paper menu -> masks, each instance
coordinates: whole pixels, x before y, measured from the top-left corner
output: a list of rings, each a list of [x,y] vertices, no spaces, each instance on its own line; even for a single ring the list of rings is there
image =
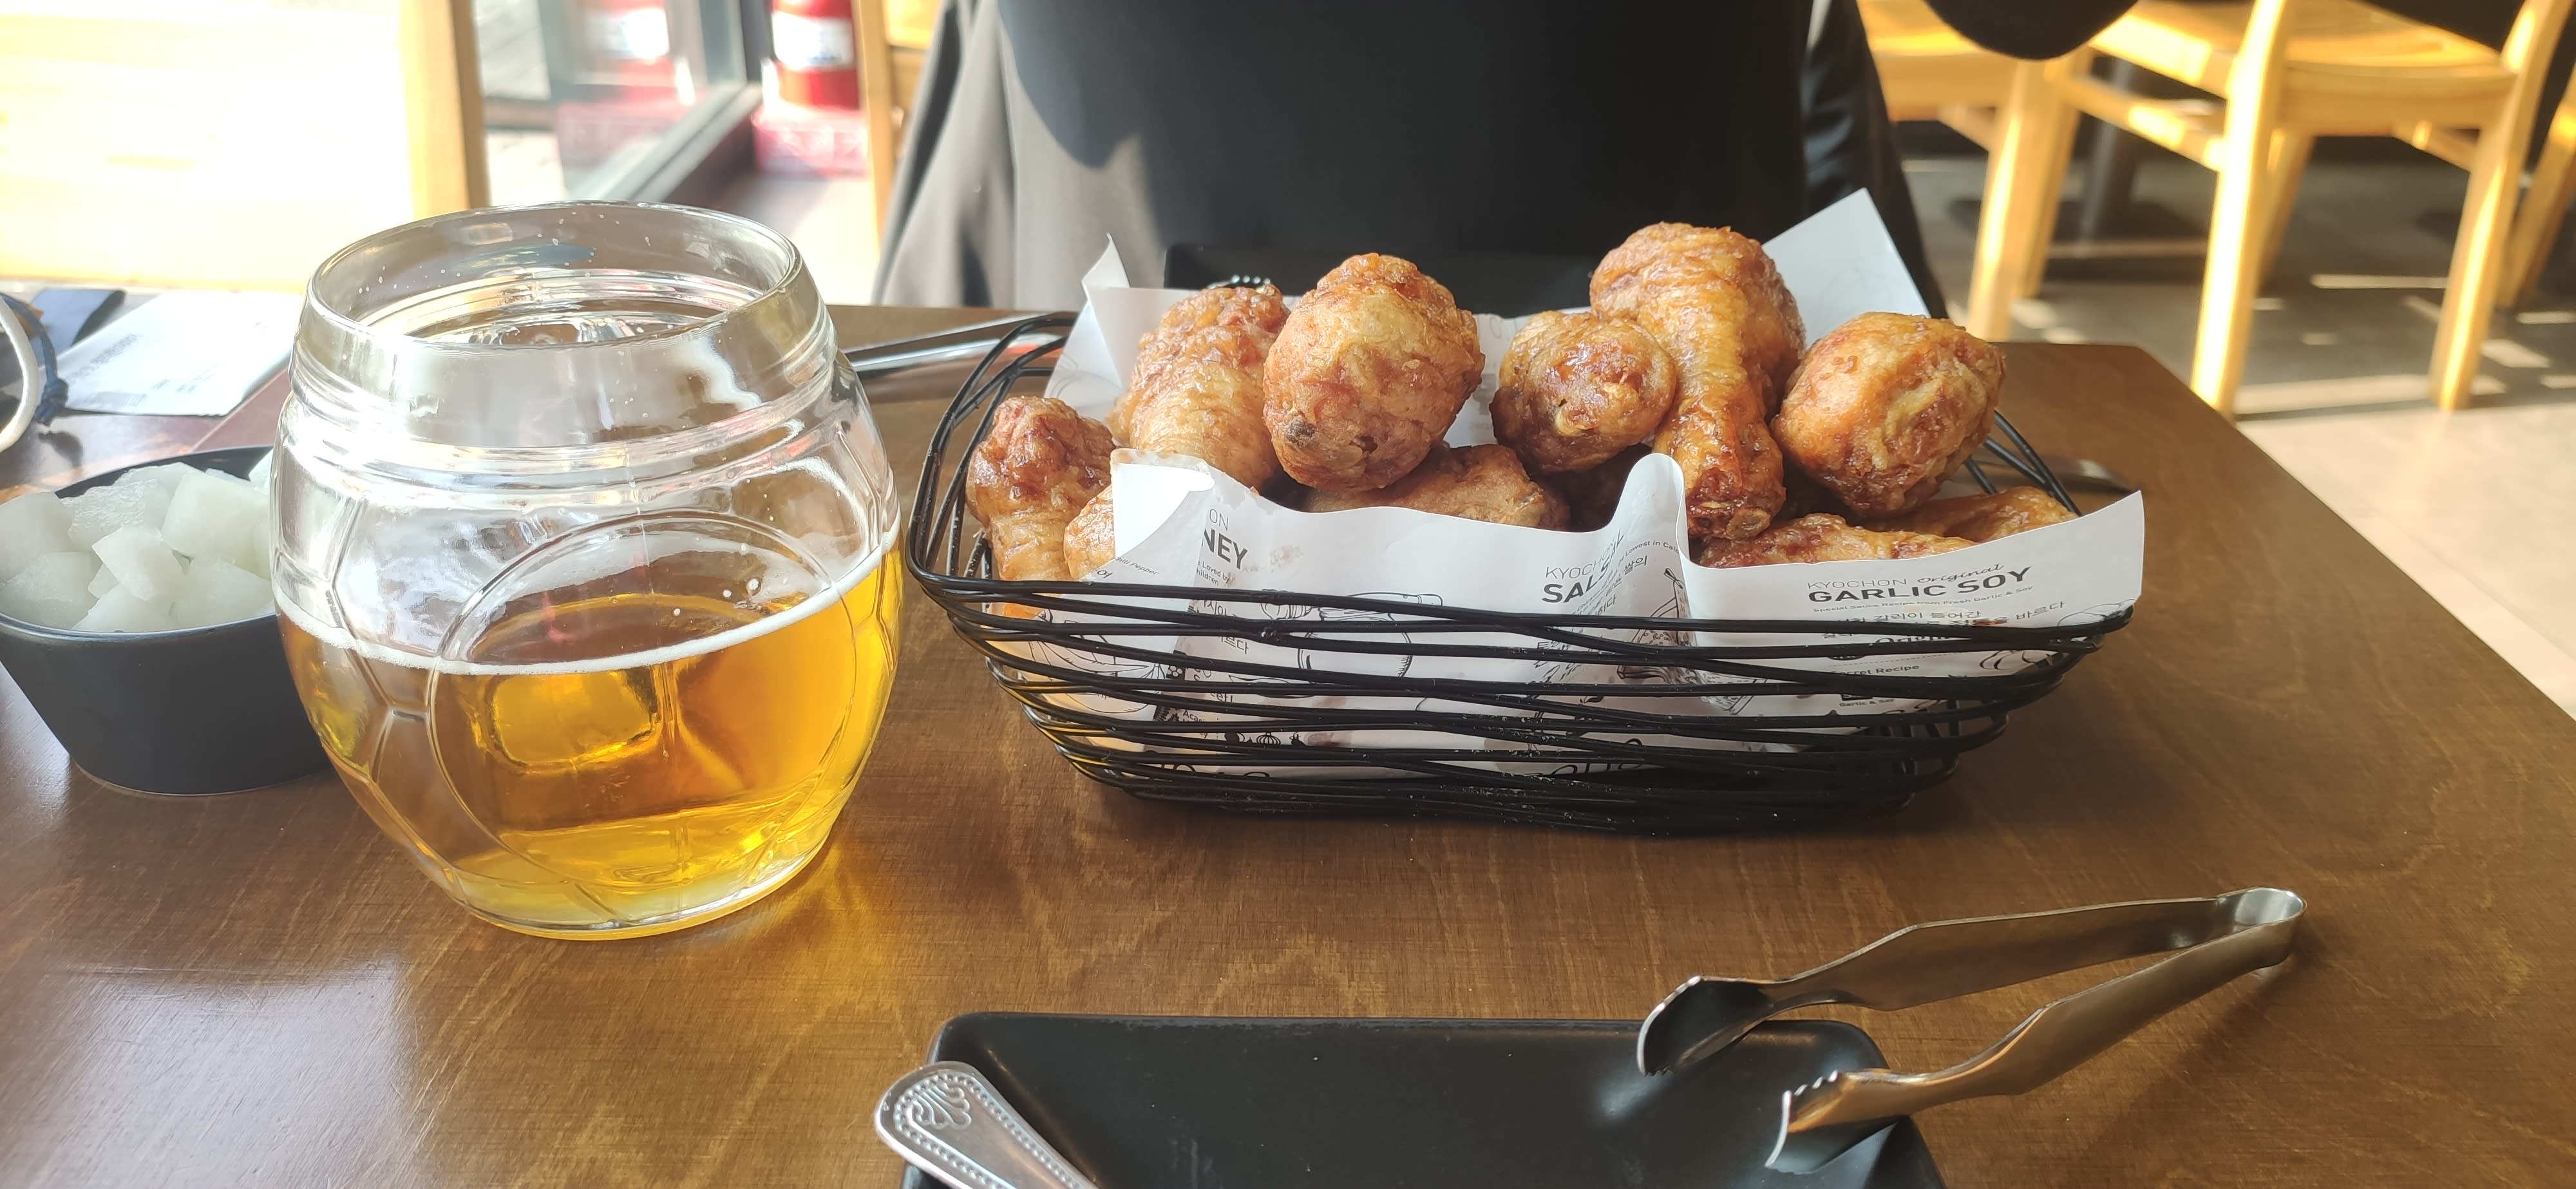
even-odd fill
[[[302,302],[298,293],[186,291],[164,292],[61,353],[61,372],[68,386],[68,408],[84,412],[155,415],[221,416],[229,413],[287,360]]]

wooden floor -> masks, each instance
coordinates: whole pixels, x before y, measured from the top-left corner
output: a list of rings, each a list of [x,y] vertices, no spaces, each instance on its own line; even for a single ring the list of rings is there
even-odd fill
[[[2427,367],[2452,241],[2448,219],[2455,217],[2465,184],[2464,172],[2425,158],[2421,165],[2322,161],[2312,165],[2300,190],[2278,267],[2259,302],[2241,407],[2249,420],[2414,404],[2430,407],[2419,383]],[[2139,343],[2177,372],[2187,372],[2198,301],[2211,174],[2177,160],[2144,163],[2135,192],[2149,211],[2149,237],[2057,247],[2040,293],[2015,309],[2018,338]],[[2481,405],[2576,400],[2576,299],[2544,293],[2528,309],[2496,318],[2479,386]],[[1974,228],[1964,221],[1983,184],[1982,158],[1946,156],[1912,159],[1906,166],[1935,268],[1953,305],[1965,307]]]
[[[2430,406],[2425,377],[2451,241],[2441,219],[2458,209],[2466,174],[2428,159],[2422,165],[2323,161],[2311,166],[2297,201],[2281,260],[2260,304],[2240,404],[2242,429],[2562,707],[2576,711],[2576,557],[2546,541],[2576,515],[2576,304],[2576,298],[2545,293],[2523,310],[2496,318],[2485,352],[2478,407],[2445,417]],[[2187,242],[2161,245],[2149,238],[2103,246],[2089,259],[2059,249],[2039,296],[2016,309],[2017,338],[2140,343],[2179,375],[2189,370],[2202,258]],[[1956,217],[1983,186],[1981,157],[1928,157],[1906,165],[1936,271],[1955,307],[1965,306],[1974,227]],[[2136,193],[2194,233],[2205,227],[2211,174],[2178,161],[2142,165]]]

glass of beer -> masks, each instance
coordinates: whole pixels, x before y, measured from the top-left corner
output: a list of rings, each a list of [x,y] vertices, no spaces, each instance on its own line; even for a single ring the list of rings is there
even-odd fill
[[[291,668],[313,725],[358,803],[455,899],[496,925],[551,937],[638,936],[684,927],[742,907],[790,879],[822,847],[874,741],[893,675],[900,576],[890,559],[897,512],[890,465],[812,279],[790,243],[758,225],[718,213],[660,205],[577,202],[457,213],[395,228],[345,248],[317,270],[301,317],[274,467],[274,580]]]

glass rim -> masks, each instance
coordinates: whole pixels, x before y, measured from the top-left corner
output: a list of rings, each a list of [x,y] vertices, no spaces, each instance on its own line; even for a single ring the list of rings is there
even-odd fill
[[[307,280],[303,303],[306,310],[318,314],[338,332],[406,349],[451,350],[470,353],[568,350],[628,346],[714,331],[730,320],[783,294],[809,273],[800,249],[786,236],[761,223],[733,213],[683,204],[609,199],[567,199],[548,202],[484,206],[433,215],[378,230],[350,242],[326,257]],[[638,210],[662,213],[745,231],[754,241],[784,252],[782,275],[736,305],[692,322],[591,342],[555,343],[467,343],[429,339],[367,323],[324,296],[324,280],[339,269],[350,266],[358,255],[400,236],[438,225],[503,215],[574,209],[603,211]]]

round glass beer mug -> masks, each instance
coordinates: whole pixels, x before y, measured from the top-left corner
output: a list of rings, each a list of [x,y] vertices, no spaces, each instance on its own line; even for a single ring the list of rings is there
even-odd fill
[[[508,928],[556,937],[641,935],[684,927],[749,903],[789,879],[822,845],[874,741],[893,675],[900,576],[890,560],[897,508],[889,464],[811,277],[791,244],[755,224],[718,213],[666,206],[580,202],[450,214],[382,232],[342,250],[315,273],[300,323],[275,466],[275,583],[290,664],[311,720],[352,793],[382,828],[470,910]]]

